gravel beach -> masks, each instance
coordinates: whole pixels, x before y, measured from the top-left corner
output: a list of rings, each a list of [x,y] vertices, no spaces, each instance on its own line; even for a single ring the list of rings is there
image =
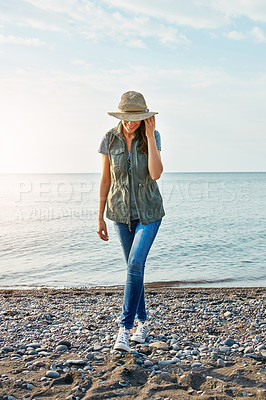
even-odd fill
[[[121,353],[113,350],[122,304],[123,288],[42,289],[24,290],[0,290],[0,399],[6,400],[19,399],[38,399],[71,400],[88,399],[92,400],[111,399],[155,399],[159,400],[184,399],[225,399],[249,397],[266,399],[266,341],[265,288],[176,288],[149,284],[145,286],[147,307],[149,314],[150,335],[144,345],[131,342],[131,353]]]

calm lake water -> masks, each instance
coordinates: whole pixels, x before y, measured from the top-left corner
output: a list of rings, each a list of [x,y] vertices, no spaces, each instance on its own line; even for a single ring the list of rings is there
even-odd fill
[[[109,242],[102,242],[96,233],[100,174],[1,174],[0,179],[0,287],[72,287],[118,285],[124,284],[126,275],[126,267],[121,248],[113,226],[113,222],[107,219]],[[214,287],[243,286],[266,286],[266,173],[164,173],[158,182],[163,198],[166,213],[146,263],[145,282],[173,281],[180,286],[210,286]]]

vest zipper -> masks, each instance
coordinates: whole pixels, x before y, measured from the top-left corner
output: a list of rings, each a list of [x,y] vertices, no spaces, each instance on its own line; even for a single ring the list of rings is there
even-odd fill
[[[131,233],[131,183],[129,182],[129,219],[128,228]],[[128,181],[129,181],[129,177],[128,176]],[[131,172],[132,174],[132,170],[131,168]],[[131,178],[132,180],[132,175]]]
[[[131,233],[131,217],[130,219],[131,215],[131,189],[130,185],[131,187],[129,180],[129,176],[128,178],[129,188],[129,210],[128,227],[128,228]],[[125,150],[126,155],[127,153],[127,165],[128,163],[128,151],[127,144],[124,138],[122,139],[124,144]],[[128,172],[127,171],[127,176],[128,176]]]
[[[131,233],[131,186],[133,187],[133,192],[134,190],[134,186],[133,171],[133,167],[132,169],[133,164],[132,155],[132,151],[130,152],[131,156],[131,179],[132,181],[130,185],[130,181],[129,183],[129,217],[128,228]],[[139,219],[141,224],[142,224],[136,198],[135,192],[134,191],[134,195],[136,207],[138,214]],[[123,137],[123,141],[125,149],[125,150],[127,153],[127,158],[128,156],[128,150],[126,141]],[[135,139],[135,137],[134,137],[131,144],[131,151],[133,146],[133,142]],[[128,180],[129,181],[129,177]]]
[[[131,176],[132,182],[133,192],[134,190],[134,186],[133,171],[133,166],[132,151],[131,152]],[[140,215],[136,196],[134,191],[134,195],[136,207],[138,214],[139,219],[141,224],[142,224],[141,218]],[[133,141],[135,138],[132,141],[131,148],[132,150]]]

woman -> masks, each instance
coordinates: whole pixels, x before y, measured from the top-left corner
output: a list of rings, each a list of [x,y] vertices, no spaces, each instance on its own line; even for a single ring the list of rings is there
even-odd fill
[[[106,217],[114,221],[114,227],[122,246],[127,265],[127,278],[125,287],[122,313],[120,323],[120,327],[114,349],[122,351],[130,351],[129,340],[130,331],[133,327],[136,315],[139,322],[136,330],[131,339],[139,343],[144,343],[149,331],[145,306],[144,289],[144,272],[145,262],[164,215],[165,215],[162,199],[156,180],[160,178],[163,168],[160,153],[160,134],[155,129],[155,112],[149,112],[143,95],[132,90],[122,95],[118,112],[107,113],[121,120],[118,126],[110,130],[103,138],[98,151],[102,154],[102,175],[100,185],[99,211],[97,232],[100,238],[106,242],[109,238],[104,217],[105,204],[107,204]]]

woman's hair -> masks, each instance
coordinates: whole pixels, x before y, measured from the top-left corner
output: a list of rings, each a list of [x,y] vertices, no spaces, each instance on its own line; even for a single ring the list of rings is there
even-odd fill
[[[139,128],[140,130],[140,142],[139,151],[147,155],[148,151],[148,148],[147,137],[145,133],[146,129],[144,121],[142,120]]]

